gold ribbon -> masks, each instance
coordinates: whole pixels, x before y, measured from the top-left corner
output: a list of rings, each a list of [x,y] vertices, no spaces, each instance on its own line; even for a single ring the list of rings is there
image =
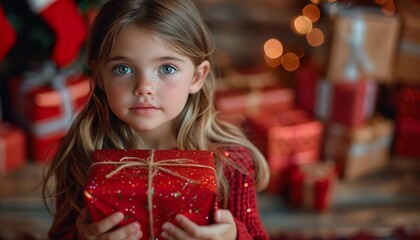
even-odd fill
[[[167,167],[190,167],[205,168],[213,170],[216,174],[215,168],[206,165],[196,164],[194,160],[184,158],[178,159],[168,159],[162,160],[158,162],[154,162],[154,154],[155,150],[152,149],[149,157],[145,159],[136,157],[122,157],[119,162],[96,162],[92,164],[92,167],[99,165],[121,165],[114,170],[106,175],[106,179],[110,178],[122,170],[128,168],[132,168],[134,167],[146,169],[148,170],[148,188],[147,192],[148,208],[149,221],[150,231],[150,239],[155,239],[153,227],[153,214],[152,209],[153,203],[152,196],[153,194],[152,181],[157,172],[162,171],[174,176],[196,184],[200,184],[200,181],[190,179],[166,168]]]

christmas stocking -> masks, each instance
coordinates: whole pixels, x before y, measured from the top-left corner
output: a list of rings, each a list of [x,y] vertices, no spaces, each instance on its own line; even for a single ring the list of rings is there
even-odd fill
[[[74,0],[27,0],[28,4],[35,13],[39,14],[42,18],[52,29],[55,35],[55,44],[53,48],[52,57],[58,67],[63,67],[74,62],[78,56],[87,36],[87,25]]]
[[[16,33],[14,29],[9,22],[3,9],[0,4],[0,61],[4,58],[10,49],[14,44],[16,40]]]

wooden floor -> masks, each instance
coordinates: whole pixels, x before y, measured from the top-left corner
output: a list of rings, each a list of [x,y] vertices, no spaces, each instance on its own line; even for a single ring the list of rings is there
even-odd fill
[[[416,160],[393,159],[388,168],[380,173],[355,182],[340,182],[333,195],[331,207],[326,211],[322,213],[292,209],[284,202],[282,197],[270,195],[263,193],[259,194],[260,210],[264,224],[271,237],[283,234],[297,234],[309,236],[349,236],[363,229],[374,232],[381,236],[389,236],[397,227],[420,229],[420,159]],[[27,239],[45,239],[51,220],[51,216],[44,206],[39,185],[42,178],[42,168],[39,164],[28,163],[27,167],[4,176],[0,177],[0,239],[24,239],[28,235]]]

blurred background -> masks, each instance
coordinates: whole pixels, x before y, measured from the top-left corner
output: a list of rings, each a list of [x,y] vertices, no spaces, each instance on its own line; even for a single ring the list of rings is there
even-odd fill
[[[420,239],[420,0],[194,0],[213,34],[217,49],[214,54],[217,68],[216,106],[224,119],[240,126],[265,155],[269,164],[271,177],[269,187],[259,194],[259,206],[263,222],[272,239]],[[57,148],[56,143],[65,133],[68,125],[84,105],[89,97],[89,73],[86,63],[86,32],[104,0],[0,0],[0,239],[45,239],[52,218],[43,204],[39,184],[42,179],[43,168]]]

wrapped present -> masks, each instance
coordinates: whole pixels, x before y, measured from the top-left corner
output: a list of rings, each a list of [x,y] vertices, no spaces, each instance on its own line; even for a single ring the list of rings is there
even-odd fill
[[[141,225],[143,233],[143,239],[154,239],[160,235],[162,224],[167,221],[175,223],[174,219],[177,214],[183,214],[194,222],[200,225],[206,225],[212,222],[214,212],[217,208],[217,199],[216,178],[214,164],[213,153],[209,151],[152,150],[121,150],[109,149],[107,150],[96,150],[93,155],[93,161],[85,191],[84,197],[86,205],[91,215],[92,221],[97,221],[104,218],[117,211],[124,213],[126,217],[120,224],[120,226],[136,221]]]
[[[0,121],[0,175],[4,175],[8,173],[18,169],[25,166],[27,157],[26,153],[26,136],[23,130],[8,122]]]
[[[38,162],[44,162],[51,158],[58,147],[58,142],[65,134],[68,128],[75,117],[86,104],[90,95],[90,86],[89,79],[86,75],[66,73],[41,73],[28,73],[24,76],[11,79],[10,86],[12,110],[15,120],[28,132],[29,144],[30,158]]]
[[[301,105],[304,105],[304,109],[311,113],[324,122],[335,122],[342,123],[348,126],[355,127],[362,125],[366,120],[372,116],[375,108],[377,92],[377,84],[373,81],[371,81],[360,79],[354,82],[348,82],[344,81],[336,82],[324,79],[313,79],[309,76],[305,77],[301,76],[298,80],[297,98],[300,99]]]
[[[292,110],[277,112],[265,112],[248,119],[249,138],[262,152],[266,156],[270,170],[270,183],[267,189],[268,192],[275,193],[283,191],[287,182],[289,169],[294,166],[318,161],[321,145],[323,130],[323,126],[321,122],[308,116],[307,112],[303,110],[296,109]]]
[[[296,98],[298,106],[312,114],[314,114],[316,98],[316,90],[315,90],[320,79],[318,72],[313,65],[305,64],[298,68],[296,74]]]
[[[420,119],[398,119],[396,122],[396,132],[394,142],[394,154],[401,156],[412,157],[416,158],[420,157],[420,149],[418,145],[420,141]]]
[[[331,49],[329,61],[327,77],[334,81],[340,81],[347,79],[369,78],[382,83],[391,83],[394,79],[394,69],[396,52],[399,39],[400,29],[400,19],[396,16],[386,16],[378,10],[373,9],[353,8],[350,10],[340,12],[334,20]]]
[[[404,85],[416,86],[420,85],[420,64],[420,13],[420,3],[417,1],[405,0],[397,1],[398,7],[398,12],[401,17],[402,25],[401,37],[399,47],[396,63],[395,76],[398,82]]]
[[[332,95],[332,99],[331,114],[330,118],[331,122],[341,123],[349,127],[357,127],[362,126],[373,113],[376,97],[376,84],[371,81],[358,81],[356,82],[341,82],[334,84],[334,89]]]
[[[403,87],[398,90],[397,91],[394,96],[397,114],[396,112],[396,118],[404,120],[405,119],[415,119],[420,120],[420,88],[418,87]]]
[[[321,162],[317,163],[302,165],[298,166],[291,171],[289,197],[290,202],[294,207],[307,209],[310,210],[323,211],[327,209],[330,205],[336,181],[336,174],[335,167],[333,162]]]
[[[254,115],[266,109],[270,109],[283,110],[292,108],[294,104],[294,94],[291,89],[283,87],[268,87],[260,90],[242,89],[226,91],[220,91],[216,93],[216,107],[222,118],[236,125],[242,125],[245,120],[247,115]]]
[[[328,126],[325,148],[325,154],[327,159],[335,160],[339,176],[346,180],[355,180],[381,170],[387,165],[389,157],[389,151],[394,132],[394,125],[392,121],[383,117],[377,116],[358,128],[350,128],[340,124],[332,124]]]

